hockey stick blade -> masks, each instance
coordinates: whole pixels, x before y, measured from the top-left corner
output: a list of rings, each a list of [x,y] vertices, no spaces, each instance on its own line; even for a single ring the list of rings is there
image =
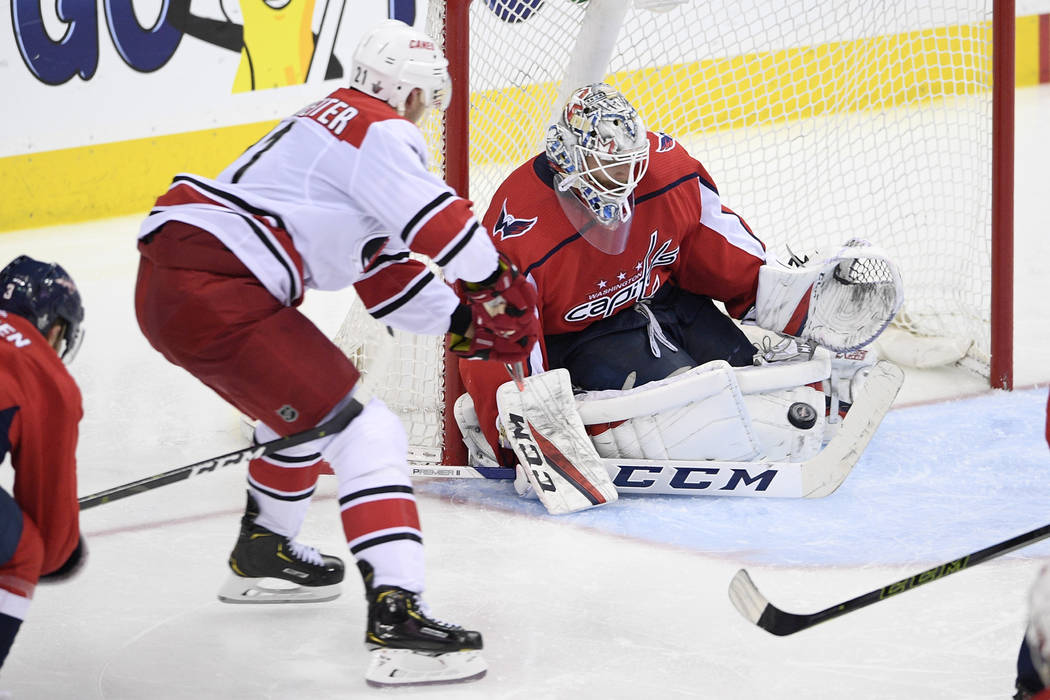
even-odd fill
[[[871,369],[865,381],[865,389],[846,415],[839,432],[823,450],[805,464],[803,475],[803,496],[807,498],[819,498],[833,493],[845,480],[860,458],[896,397],[904,380],[904,373],[898,366],[887,361],[879,361]]]
[[[746,570],[740,569],[730,582],[729,595],[731,601],[741,615],[754,624],[777,636],[787,636],[834,618],[838,617],[963,570],[1050,537],[1050,523],[1023,534],[937,566],[815,613],[801,614],[786,612],[771,604],[755,585]]]
[[[242,449],[171,470],[79,498],[80,511],[186,479],[197,474],[214,471],[219,468],[246,463],[255,458],[271,454],[341,431],[362,411],[363,407],[358,401],[352,399],[341,411],[324,423],[308,430],[260,444],[254,444]]]
[[[730,584],[729,591],[730,599],[736,608],[746,619],[777,636],[786,636],[824,620],[808,621],[811,616],[788,613],[777,608],[770,603],[754,584],[746,570],[742,569],[735,574]]]

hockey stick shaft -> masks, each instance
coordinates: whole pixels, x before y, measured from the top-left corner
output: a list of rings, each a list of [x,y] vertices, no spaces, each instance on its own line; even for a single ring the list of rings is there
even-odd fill
[[[410,472],[412,477],[489,479],[504,480],[514,479],[516,470],[512,467],[468,467],[435,465],[437,466],[412,466]]]
[[[311,429],[263,443],[257,444],[219,456],[184,466],[79,498],[80,511],[174,483],[202,473],[215,471],[219,468],[246,463],[252,459],[271,454],[339,432],[347,426],[362,410],[363,405],[352,399],[341,411],[324,423]]]
[[[1050,523],[1041,527],[926,570],[815,613],[809,614],[796,614],[783,611],[770,604],[758,591],[745,570],[740,570],[730,585],[730,598],[739,611],[757,625],[777,636],[785,636],[849,613],[969,568],[1050,537]]]

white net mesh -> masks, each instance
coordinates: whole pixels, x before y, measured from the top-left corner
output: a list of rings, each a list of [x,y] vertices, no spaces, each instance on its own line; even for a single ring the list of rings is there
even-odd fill
[[[899,322],[915,335],[968,340],[970,362],[987,374],[989,335],[991,157],[991,0],[910,1],[688,0],[661,13],[642,9],[624,0],[473,0],[470,11],[470,194],[482,213],[494,189],[509,170],[540,150],[540,136],[565,92],[561,80],[571,66],[579,83],[603,78],[625,93],[651,127],[674,135],[710,170],[724,201],[741,214],[774,252],[830,247],[858,235],[884,247],[901,268],[906,302]],[[618,33],[599,18],[596,10],[623,21]],[[440,3],[432,3],[431,21],[441,18]]]
[[[469,9],[469,193],[481,215],[496,187],[509,171],[540,150],[544,129],[570,89],[602,79],[625,93],[651,128],[677,137],[710,171],[725,202],[744,218],[775,253],[834,247],[855,236],[883,247],[900,268],[906,302],[895,324],[911,337],[943,338],[966,350],[966,363],[987,375],[989,355],[992,107],[992,0],[822,0],[693,0],[643,3],[667,10],[656,13],[625,0],[472,0]],[[444,44],[446,29],[445,0],[430,0],[426,31]],[[437,167],[445,165],[440,118],[424,123]],[[440,374],[440,352],[431,360]]]
[[[408,435],[410,462],[437,465],[442,459],[444,407],[443,356],[443,338],[435,336],[422,336],[391,329],[369,315],[360,299],[355,297],[334,341],[363,373],[357,396],[362,402],[373,396],[380,398],[400,417]]]

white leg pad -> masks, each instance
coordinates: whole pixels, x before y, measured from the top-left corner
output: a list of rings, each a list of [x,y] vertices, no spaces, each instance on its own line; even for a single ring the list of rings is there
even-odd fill
[[[567,369],[555,369],[525,379],[523,388],[519,389],[512,381],[497,388],[497,399],[500,419],[516,454],[536,494],[551,514],[568,513],[616,501],[618,494],[600,457],[587,435],[574,403]]]
[[[624,391],[588,392],[577,397],[577,409],[590,429],[597,452],[607,458],[749,461],[760,459],[775,461],[804,461],[819,451],[824,436],[825,416],[824,393],[802,385],[828,379],[831,363],[829,352],[820,349],[812,359],[771,364],[758,367],[733,368],[723,361],[712,361],[679,375]],[[789,409],[796,403],[806,404],[813,426],[799,427],[788,420]]]
[[[746,395],[744,399],[753,425],[763,449],[763,458],[769,461],[803,462],[820,452],[825,429],[825,402],[823,393],[807,386],[793,389]],[[788,412],[795,403],[803,403],[809,406],[815,421],[813,427],[803,428],[793,425],[788,419]]]
[[[613,424],[602,432],[592,427],[592,439],[600,454],[607,457],[624,457],[652,459],[712,459],[748,461],[761,453],[760,441],[753,428],[733,369],[725,361],[712,361],[676,376],[624,391],[588,392],[577,397],[577,409],[587,425]]]

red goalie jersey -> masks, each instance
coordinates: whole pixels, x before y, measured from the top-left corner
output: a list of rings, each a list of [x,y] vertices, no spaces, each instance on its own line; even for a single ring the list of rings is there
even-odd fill
[[[739,215],[722,204],[715,183],[704,167],[669,135],[649,132],[650,152],[648,170],[634,191],[634,203],[626,249],[615,255],[604,254],[590,243],[564,211],[546,155],[541,154],[516,169],[496,191],[483,222],[497,248],[508,256],[538,288],[538,309],[544,335],[578,332],[596,321],[627,311],[667,283],[724,302],[729,314],[742,319],[755,304],[759,268],[765,263],[765,247]],[[495,389],[509,378],[504,370],[493,363],[460,361],[460,371],[473,400],[481,426],[492,447],[497,447]],[[530,360],[530,372],[548,370],[542,338]]]

